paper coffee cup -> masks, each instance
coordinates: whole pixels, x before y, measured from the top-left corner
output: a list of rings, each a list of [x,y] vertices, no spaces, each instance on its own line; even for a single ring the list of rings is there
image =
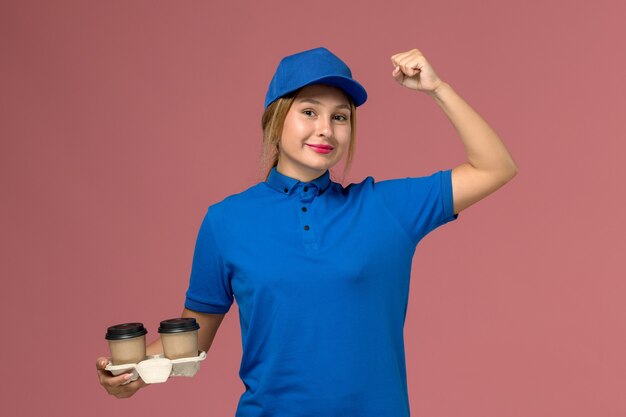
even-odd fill
[[[165,358],[172,359],[186,358],[198,356],[198,333],[199,325],[194,318],[176,318],[162,321],[158,330],[161,337]]]
[[[111,354],[111,363],[115,365],[138,363],[145,359],[146,353],[146,344],[145,335],[147,332],[142,323],[125,323],[109,327],[105,336],[108,341]]]

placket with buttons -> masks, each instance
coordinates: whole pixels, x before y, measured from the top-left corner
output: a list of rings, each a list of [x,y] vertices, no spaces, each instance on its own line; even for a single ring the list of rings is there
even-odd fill
[[[316,236],[317,229],[315,224],[313,224],[313,219],[311,211],[312,204],[316,196],[321,193],[315,183],[302,183],[298,185],[299,202],[300,202],[298,211],[305,250],[306,253],[317,253],[319,249]]]

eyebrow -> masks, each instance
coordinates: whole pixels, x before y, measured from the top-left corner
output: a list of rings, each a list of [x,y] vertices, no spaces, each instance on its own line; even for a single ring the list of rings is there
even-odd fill
[[[306,102],[319,105],[323,105],[324,104],[319,101],[311,98],[304,98],[297,100],[300,102]],[[337,105],[336,108],[344,108],[350,110],[350,106],[346,104],[339,104],[341,105]]]

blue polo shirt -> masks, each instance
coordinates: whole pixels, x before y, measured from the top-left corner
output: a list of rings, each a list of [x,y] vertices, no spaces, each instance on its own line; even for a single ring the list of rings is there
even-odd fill
[[[226,313],[236,297],[239,310],[243,352],[239,374],[245,387],[236,412],[236,417],[409,417],[403,333],[407,305],[412,258],[417,244],[430,231],[454,219],[450,169],[426,177],[391,179],[377,182],[371,177],[344,187],[330,179],[329,172],[309,182],[302,182],[281,174],[274,166],[267,180],[210,206],[199,230],[185,305],[188,309],[205,313]]]

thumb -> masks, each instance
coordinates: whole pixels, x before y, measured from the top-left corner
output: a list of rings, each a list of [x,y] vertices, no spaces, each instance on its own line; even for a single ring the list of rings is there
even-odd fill
[[[107,365],[109,361],[107,358],[103,357],[99,357],[96,362],[96,368],[100,370],[104,370]]]
[[[402,83],[405,77],[399,66],[396,66],[393,71],[392,74],[392,75],[397,82]]]

